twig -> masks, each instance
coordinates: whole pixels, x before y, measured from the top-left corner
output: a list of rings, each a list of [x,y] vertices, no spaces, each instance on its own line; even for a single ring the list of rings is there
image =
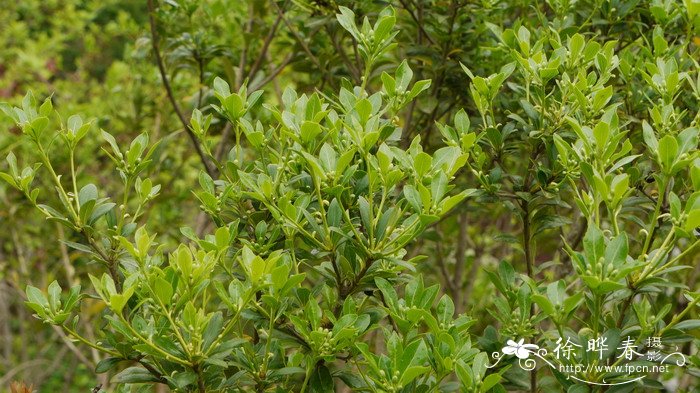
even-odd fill
[[[276,19],[269,31],[267,36],[264,42],[260,52],[256,60],[253,64],[248,74],[247,80],[251,80],[259,70],[267,52],[270,45],[274,37],[278,27],[282,19],[283,14],[281,9]]]
[[[159,38],[157,31],[155,16],[155,9],[154,0],[148,0],[149,20],[150,25],[152,46],[160,74],[169,99],[178,118],[182,124],[204,166],[207,173],[213,178],[217,178],[216,169],[212,167],[209,161],[202,150],[196,137],[193,132],[189,127],[188,123],[176,100],[171,87],[160,51],[158,42]]]
[[[341,59],[346,66],[349,72],[353,79],[357,84],[361,83],[360,72],[356,65],[351,60],[336,40],[330,29],[326,26],[327,31],[332,44],[337,53],[339,54]]]
[[[290,22],[285,18],[283,12],[273,0],[273,4],[276,8],[280,17],[294,37],[297,42],[302,48],[314,65],[325,72],[327,72],[318,59],[313,54],[310,49],[306,43],[294,28]]]
[[[206,393],[206,388],[204,382],[203,374],[200,366],[198,364],[194,367],[197,374],[197,378],[198,390],[201,393]]]
[[[197,109],[201,108],[202,104],[203,95],[204,87],[204,66],[203,59],[202,59],[198,57],[197,59],[198,69],[198,74],[199,84],[197,104]]]
[[[450,279],[450,275],[444,260],[444,254],[442,248],[442,243],[438,241],[434,244],[436,245],[437,256],[436,260],[444,279],[445,283],[446,291],[449,291],[451,297],[454,298],[456,291],[453,281]],[[441,233],[439,237],[442,237]]]
[[[23,370],[48,362],[46,359],[34,359],[20,364],[7,372],[0,380],[0,386],[4,386],[17,374]]]
[[[64,231],[62,225],[57,223],[56,226],[58,233],[59,243],[59,247],[61,254],[61,260],[63,264],[65,271],[67,280],[70,285],[74,285],[78,283],[75,279],[75,270],[71,263],[66,244],[63,240],[65,240],[65,236]]]
[[[463,291],[462,292],[463,296],[460,298],[467,299],[471,296],[476,280],[475,276],[478,270],[482,263],[483,259],[481,256],[474,258],[467,277],[469,278]],[[456,311],[458,314],[464,311],[456,307]],[[476,255],[481,255],[481,248],[479,248],[476,253]],[[462,300],[461,303],[465,303]]]
[[[466,255],[466,244],[468,239],[467,228],[468,223],[467,218],[467,212],[462,212],[459,216],[458,222],[459,228],[455,258],[455,270],[452,282],[453,294],[453,298],[456,310],[461,310],[462,296],[460,289],[462,288],[464,270],[467,258]]]
[[[287,56],[277,68],[266,77],[255,85],[251,87],[250,91],[255,91],[262,87],[268,83],[280,74],[285,67],[290,63],[294,55],[290,53]]]
[[[55,325],[52,325],[53,330],[58,334],[64,343],[75,356],[79,360],[90,369],[94,369],[95,365],[92,361],[89,360],[65,334],[62,329]]]
[[[240,88],[243,82],[243,75],[247,62],[247,57],[249,48],[248,41],[244,39],[244,45],[241,54],[238,70],[235,77],[235,88],[236,90]],[[254,12],[253,5],[249,2],[248,9],[248,13],[249,17],[245,32],[248,34],[252,31],[254,19]]]
[[[42,386],[45,380],[58,369],[59,364],[63,364],[65,362],[64,357],[68,351],[68,347],[62,346],[53,356],[52,354],[53,359],[48,366],[43,366],[39,372],[32,373],[31,379],[32,383],[38,386]],[[66,386],[71,386],[69,385],[63,385]]]
[[[427,31],[424,29],[423,24],[413,12],[406,3],[405,0],[400,0],[400,2],[404,9],[408,12],[411,17],[416,23],[416,25],[426,38],[431,44],[435,45],[435,41],[431,38]]]
[[[232,130],[232,125],[230,122],[226,122],[226,124],[223,129],[221,134],[221,138],[217,147],[217,149],[214,155],[216,161],[220,162],[226,152],[226,142]]]

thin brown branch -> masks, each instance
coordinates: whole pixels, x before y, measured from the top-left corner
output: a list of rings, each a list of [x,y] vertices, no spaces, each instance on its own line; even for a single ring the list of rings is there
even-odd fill
[[[449,291],[450,296],[454,298],[455,292],[455,288],[453,282],[450,278],[450,274],[445,263],[444,254],[442,248],[442,243],[438,241],[435,243],[436,247],[437,257],[436,259],[445,283],[446,291]],[[443,235],[438,232],[441,238]]]
[[[94,369],[95,365],[92,361],[89,360],[65,334],[62,329],[55,325],[52,325],[53,330],[57,333],[63,342],[76,357],[78,360],[90,369]]]
[[[462,308],[464,307],[464,299],[469,299],[473,290],[476,279],[476,275],[478,270],[482,263],[482,257],[475,257],[470,268],[467,276],[468,278],[466,285],[461,293],[461,302],[460,307],[455,306],[456,311],[458,314],[464,311]],[[478,249],[476,255],[480,255],[479,251]]]
[[[168,78],[163,59],[160,52],[159,45],[159,37],[157,31],[155,16],[155,12],[156,8],[153,0],[148,0],[149,20],[150,25],[152,46],[160,74],[168,97],[178,118],[182,124],[194,147],[207,173],[213,178],[218,178],[216,170],[211,164],[204,153],[196,137],[190,128],[188,122],[178,104],[173,92]]]
[[[248,74],[247,79],[251,80],[260,69],[262,63],[265,58],[270,45],[275,36],[278,27],[281,21],[284,13],[280,10],[276,19],[267,35],[260,52],[256,60],[253,64]]]
[[[137,362],[145,368],[150,374],[158,379],[160,383],[165,384],[167,383],[167,381],[161,372],[151,365],[145,361],[143,356],[139,356],[135,361]]]
[[[360,71],[348,56],[343,49],[336,40],[334,34],[327,25],[326,30],[333,46],[335,50],[340,56],[341,59],[346,66],[349,72],[355,83],[361,83]]]
[[[273,4],[276,8],[279,16],[292,34],[297,42],[308,56],[312,63],[320,70],[326,72],[325,67],[323,67],[317,57],[313,54],[308,46],[304,40],[294,28],[290,22],[284,16],[283,12],[279,6],[273,0]]]
[[[203,99],[204,85],[204,64],[203,59],[199,58],[197,59],[198,69],[198,79],[199,85],[197,103],[197,109],[201,108]]]
[[[467,229],[468,221],[466,212],[461,212],[458,219],[459,230],[458,233],[457,246],[455,256],[455,267],[454,276],[452,282],[453,294],[453,299],[457,310],[461,309],[462,298],[460,289],[462,288],[464,271],[467,259],[466,254],[466,250],[468,238]]]
[[[243,82],[243,78],[244,70],[246,66],[248,53],[249,48],[248,41],[244,39],[244,44],[239,62],[238,72],[236,72],[235,85],[236,90],[240,88]],[[245,33],[249,35],[252,30],[253,26],[254,18],[254,9],[252,3],[248,3],[248,22],[245,29]]]
[[[422,33],[425,38],[432,44],[435,45],[435,41],[431,38],[427,31],[424,29],[423,24],[419,19],[413,12],[409,7],[405,0],[400,0],[400,2],[403,7],[411,17],[416,23],[416,25]]]
[[[255,85],[251,87],[250,91],[252,92],[259,89],[264,86],[279,75],[286,67],[291,61],[294,55],[290,53],[275,70],[273,70],[270,74]]]
[[[33,359],[26,362],[21,363],[15,367],[7,371],[5,375],[0,378],[0,386],[5,386],[12,380],[14,376],[20,372],[25,369],[30,369],[37,366],[49,362],[45,359]]]
[[[217,147],[215,154],[214,154],[216,161],[220,162],[226,152],[226,143],[229,136],[232,130],[232,124],[229,122],[227,122],[223,129],[221,134],[221,138]]]

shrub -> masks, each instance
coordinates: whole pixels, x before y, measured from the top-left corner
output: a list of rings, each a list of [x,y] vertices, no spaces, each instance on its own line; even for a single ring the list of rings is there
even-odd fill
[[[474,386],[484,377],[484,354],[471,369],[479,350],[472,348],[467,329],[474,321],[463,315],[455,319],[453,302],[446,294],[438,300],[439,286],[425,286],[422,277],[403,274],[404,270],[415,271],[415,258],[405,259],[405,247],[472,192],[450,193],[455,173],[464,165],[476,137],[463,123],[450,130],[460,142],[429,154],[423,151],[417,136],[407,151],[394,145],[401,135],[393,115],[431,85],[426,80],[411,83],[412,71],[404,61],[392,76],[384,72],[382,91],[370,93],[365,86],[341,88],[336,101],[313,94],[307,97],[287,88],[281,107],[267,106],[273,119],[266,125],[245,115],[256,105],[263,91],[248,93],[245,87],[234,93],[223,79],[213,81],[219,105],[213,107],[233,125],[236,143],[225,161],[217,161],[208,144],[207,133],[213,117],[195,110],[190,125],[208,158],[217,166],[218,180],[201,171],[197,198],[218,229],[201,239],[191,228],[181,229],[188,240],[169,254],[157,245],[157,237],[135,224],[144,205],[157,196],[160,187],[142,176],[156,147],[143,133],[124,150],[108,132],[101,133],[109,148],[105,149],[124,184],[119,207],[92,184],[77,186],[77,173],[56,174],[48,150],[59,136],[72,161],[81,140],[94,131],[78,116],[70,116],[57,136],[47,135],[48,118],[55,115],[49,98],[39,108],[29,94],[21,107],[5,108],[37,150],[41,161],[19,171],[14,155],[9,156],[10,171],[2,176],[20,191],[47,217],[84,236],[83,243],[68,243],[104,266],[103,276],[90,276],[93,291],[106,306],[104,337],[92,342],[75,330],[82,300],[92,296],[75,286],[65,293],[54,280],[46,295],[33,286],[27,286],[27,303],[40,319],[62,327],[71,337],[110,356],[97,363],[96,372],[105,372],[123,362],[137,363],[114,376],[114,383],[160,382],[178,390],[213,391],[248,388],[258,391],[278,389],[330,391],[336,378],[355,389],[431,389],[460,367]],[[392,41],[393,13],[383,15],[368,34],[369,24],[360,32],[347,8],[338,19],[360,40],[367,74]],[[32,182],[41,165],[47,170],[62,203],[58,208],[42,204]],[[382,340],[387,354],[374,354],[369,340]],[[64,188],[62,178],[70,178],[73,186]],[[499,380],[495,375],[485,381],[492,386]]]

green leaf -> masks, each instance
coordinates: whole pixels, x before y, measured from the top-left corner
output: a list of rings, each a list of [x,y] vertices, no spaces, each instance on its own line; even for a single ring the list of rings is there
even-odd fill
[[[584,249],[587,260],[589,264],[593,264],[597,263],[599,259],[603,257],[605,250],[605,240],[602,232],[596,225],[589,225],[583,240]]]
[[[352,35],[355,39],[359,41],[359,32],[356,26],[354,18],[355,18],[355,14],[351,10],[343,6],[339,7],[340,14],[336,14],[336,17],[341,26]]]
[[[304,121],[300,129],[300,133],[301,139],[304,143],[308,143],[312,141],[322,132],[322,128],[320,124],[315,122],[309,121]]]
[[[272,270],[271,275],[272,282],[274,289],[279,290],[285,286],[287,279],[288,281],[290,269],[286,264],[281,264],[283,265],[278,266]]]
[[[584,37],[581,34],[577,33],[569,38],[568,48],[569,46],[569,59],[571,63],[575,63],[579,58],[584,47],[585,43]]]
[[[226,97],[230,95],[231,93],[229,85],[226,81],[221,78],[217,76],[214,80],[213,83],[214,89],[216,93],[222,97]]]
[[[255,256],[252,261],[251,266],[251,280],[254,282],[259,282],[267,272],[267,265],[266,261],[259,256]]]
[[[437,308],[437,314],[438,322],[447,326],[452,321],[454,314],[455,309],[454,304],[452,300],[448,295],[444,294],[438,303]]]
[[[70,131],[74,134],[76,134],[78,130],[82,127],[83,123],[83,121],[80,115],[75,114],[75,115],[70,116],[67,121],[67,126]]]
[[[109,297],[109,304],[113,311],[117,313],[121,313],[121,312],[133,294],[135,290],[135,286],[131,285],[133,286],[128,287],[121,293],[112,293]]]
[[[398,360],[397,366],[400,371],[404,372],[410,368],[408,367],[420,365],[427,359],[427,349],[425,343],[422,339],[417,339],[412,342],[405,347],[402,354]]]
[[[419,80],[414,84],[406,98],[407,101],[411,101],[421,93],[426,90],[431,86],[432,82],[431,80]]]
[[[61,301],[60,297],[61,293],[61,288],[57,281],[54,280],[48,287],[48,299],[51,310],[55,312],[60,310]]]
[[[609,101],[612,96],[613,92],[612,86],[608,86],[603,89],[596,92],[593,98],[592,106],[595,113],[603,109],[604,107]]]
[[[169,281],[159,277],[154,280],[153,286],[153,290],[158,299],[163,305],[167,306],[171,303],[173,294],[173,289]]]
[[[367,231],[369,233],[373,230],[373,226],[371,220],[372,215],[371,214],[369,203],[364,197],[358,197],[358,204],[360,212],[362,222],[363,226]]]
[[[689,232],[699,227],[700,227],[700,209],[694,209],[696,210],[691,210],[688,214],[685,224],[684,229]]]
[[[400,380],[400,385],[404,386],[408,384],[412,381],[419,376],[428,372],[432,369],[426,366],[411,366],[406,369],[403,373]]]
[[[399,66],[396,71],[396,90],[399,92],[406,91],[413,77],[413,72],[408,64],[408,63],[405,59]]]
[[[432,157],[428,154],[424,152],[420,152],[414,159],[414,168],[416,171],[418,178],[421,178],[431,170],[432,164]]]
[[[628,253],[628,242],[626,234],[623,232],[609,242],[606,248],[605,253],[605,261],[609,263],[612,262],[616,267],[620,265],[625,263]]]
[[[527,56],[530,52],[530,33],[528,29],[521,25],[517,33],[518,42],[522,53]]]
[[[566,314],[568,314],[575,310],[579,305],[583,299],[584,297],[584,292],[577,292],[577,293],[571,296],[564,300],[563,305],[564,310]]]
[[[202,335],[202,347],[206,352],[209,348],[221,332],[223,325],[223,317],[221,311],[214,313],[209,320],[205,329]]]
[[[416,189],[411,185],[406,185],[403,189],[404,196],[406,200],[416,213],[422,212],[422,204],[420,195]]]
[[[305,318],[309,321],[314,331],[320,327],[322,315],[322,311],[318,303],[315,299],[311,299],[306,306]]]
[[[335,151],[332,146],[326,143],[321,147],[319,154],[319,158],[322,165],[325,170],[330,172],[335,170],[337,163],[337,155]]]
[[[309,393],[335,393],[335,387],[334,382],[329,370],[326,366],[321,364],[317,364],[315,369],[309,381]]]
[[[495,385],[499,383],[501,379],[502,378],[500,374],[491,374],[487,376],[486,376],[482,382],[481,389],[481,391],[486,392],[492,389]]]
[[[119,373],[112,378],[111,382],[116,383],[141,383],[158,382],[159,380],[156,376],[152,375],[149,371],[144,368],[140,367],[129,367]]]
[[[113,357],[108,357],[106,358],[101,360],[97,364],[94,372],[98,374],[106,372],[110,370],[123,360],[124,359]]]
[[[665,135],[659,142],[658,153],[659,162],[665,173],[671,173],[671,170],[677,158],[678,148],[678,144],[675,138],[670,135]]]
[[[98,195],[97,187],[93,184],[87,184],[79,191],[78,196],[79,205],[82,206],[88,201],[97,199]]]
[[[385,15],[378,20],[375,26],[374,33],[374,38],[376,42],[381,42],[386,39],[389,35],[395,24],[396,20],[395,16],[391,15]]]
[[[470,122],[469,117],[465,111],[462,108],[455,116],[455,128],[461,136],[461,134],[469,133],[470,126]]]
[[[691,331],[695,330],[700,329],[700,319],[693,319],[689,320],[685,320],[680,322],[673,327],[676,329],[686,331]]]
[[[367,99],[361,99],[356,103],[355,108],[356,111],[359,116],[361,123],[366,123],[371,115],[373,110],[371,102]]]
[[[31,121],[31,127],[34,131],[35,133],[39,134],[43,132],[47,127],[49,123],[49,119],[47,117],[41,116]]]
[[[532,301],[536,303],[542,310],[546,314],[549,316],[553,316],[556,315],[556,310],[554,306],[548,298],[540,294],[533,294],[531,297]]]
[[[381,78],[384,89],[389,96],[389,97],[393,97],[395,95],[396,89],[396,82],[394,78],[384,71],[381,75]]]
[[[381,292],[385,301],[389,307],[390,310],[396,310],[398,307],[398,296],[395,289],[393,287],[386,279],[382,278],[376,278],[375,281],[377,287]]]
[[[441,201],[444,195],[447,190],[448,181],[447,177],[444,172],[438,172],[432,180],[431,185],[431,194],[432,198],[431,199],[435,202]]]
[[[49,307],[49,303],[44,294],[41,290],[33,286],[29,285],[26,288],[26,292],[27,298],[29,302],[34,303],[47,308]]]

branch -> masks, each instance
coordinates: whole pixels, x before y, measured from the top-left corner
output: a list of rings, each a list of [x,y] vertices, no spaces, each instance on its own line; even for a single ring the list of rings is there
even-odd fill
[[[342,47],[338,43],[335,38],[335,36],[327,24],[325,27],[329,38],[333,46],[343,62],[346,66],[349,72],[353,79],[357,84],[361,83],[360,71],[356,66],[350,59],[347,55]]]
[[[431,38],[427,31],[424,29],[423,24],[413,12],[409,7],[405,0],[400,0],[400,2],[404,9],[408,12],[411,17],[416,23],[416,25],[426,38],[431,44],[435,45],[435,41]]]
[[[312,63],[320,70],[322,70],[327,74],[327,70],[323,67],[318,59],[313,54],[308,46],[303,39],[288,20],[284,16],[283,12],[275,2],[273,3],[277,10],[279,16],[285,24],[294,37],[297,42],[308,56]]]
[[[155,7],[154,0],[148,0],[149,19],[152,45],[158,68],[169,99],[178,118],[182,124],[204,166],[207,173],[213,178],[217,178],[216,169],[212,167],[209,161],[202,150],[196,137],[190,128],[188,123],[176,100],[169,82],[162,57],[160,51],[158,42],[159,38],[156,27],[155,12]]]
[[[48,363],[48,360],[44,359],[33,359],[26,362],[22,363],[11,369],[7,371],[5,375],[0,378],[0,386],[4,386],[11,381],[14,376],[23,370],[31,368],[40,365],[44,363]]]
[[[70,351],[75,355],[78,360],[90,369],[94,369],[95,364],[86,357],[80,350],[70,339],[59,326],[53,325],[52,326],[53,329]]]
[[[251,80],[259,70],[263,60],[274,37],[283,15],[282,11],[278,9],[279,11],[276,19],[269,31],[258,57],[253,65],[249,71],[247,79]]]
[[[248,40],[244,39],[244,44],[241,55],[238,69],[236,73],[235,80],[235,89],[238,90],[243,82],[243,73],[247,63],[247,58],[249,46],[248,45]],[[248,21],[245,28],[245,33],[248,34],[252,31],[254,19],[253,5],[249,4],[248,9]]]
[[[268,83],[280,74],[287,65],[292,61],[293,55],[289,54],[276,69],[271,72],[270,74],[255,85],[251,87],[250,92],[255,91],[262,87]]]
[[[453,299],[457,310],[461,309],[462,298],[460,289],[462,288],[464,271],[467,260],[466,252],[468,237],[467,230],[468,222],[466,211],[460,214],[458,220],[459,228],[455,258],[455,268],[453,280],[451,285],[453,289]],[[445,278],[449,281],[449,276]],[[473,280],[473,276],[469,278]]]
[[[444,260],[444,255],[442,249],[442,243],[438,241],[435,243],[436,247],[437,256],[436,260],[442,274],[445,282],[446,292],[449,292],[449,295],[454,298],[455,292],[456,291],[452,280],[450,279],[450,275]],[[441,238],[442,234],[438,231],[437,231]]]

